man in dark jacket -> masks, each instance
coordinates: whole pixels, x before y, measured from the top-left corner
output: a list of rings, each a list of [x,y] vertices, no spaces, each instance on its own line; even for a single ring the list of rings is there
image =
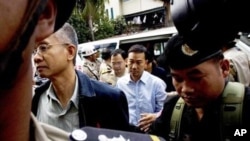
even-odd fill
[[[146,56],[147,62],[147,66],[146,64],[145,70],[156,76],[160,78],[166,83],[167,87],[166,86],[166,91],[169,92],[175,91],[174,87],[173,86],[171,77],[169,77],[169,73],[162,67],[158,65],[152,54],[148,51],[147,50]]]
[[[168,96],[165,103],[164,108],[160,116],[151,126],[151,133],[161,136],[170,141],[216,141],[231,140],[244,141],[248,138],[249,133],[242,134],[242,130],[250,132],[250,88],[246,87],[242,84],[234,82],[228,82],[226,79],[229,73],[229,61],[223,58],[221,50],[210,48],[203,44],[204,49],[194,50],[189,47],[183,39],[183,37],[177,35],[169,40],[166,50],[166,60],[173,78],[173,84],[179,95]]]
[[[32,111],[40,121],[53,125],[69,132],[73,131],[74,129],[78,129],[85,126],[89,126],[121,130],[128,130],[128,106],[126,98],[123,92],[106,84],[91,79],[81,72],[74,70],[75,59],[77,52],[77,45],[78,45],[76,33],[72,26],[66,23],[61,29],[38,44],[34,52],[34,60],[37,72],[42,77],[47,78],[50,80],[36,89],[33,99],[32,106]]]

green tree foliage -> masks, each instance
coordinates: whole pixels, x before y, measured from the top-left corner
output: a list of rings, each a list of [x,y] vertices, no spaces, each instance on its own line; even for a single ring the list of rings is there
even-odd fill
[[[100,4],[101,1],[97,0],[95,1],[89,0],[85,0],[84,4],[82,0],[78,0],[78,1],[77,5],[72,14],[68,22],[75,28],[78,36],[79,43],[82,43],[90,41],[103,39],[111,37],[115,35],[118,35],[123,33],[126,27],[125,19],[122,16],[118,17],[114,20],[109,20],[109,19],[104,11],[104,9],[104,5]],[[93,13],[99,13],[95,16],[93,16],[92,27],[90,28],[89,24],[89,20],[85,13],[83,11],[87,9],[92,9]],[[99,5],[100,6],[94,6],[94,7],[98,7],[100,8],[96,11],[101,10],[98,12],[94,11],[93,10],[93,5],[91,5],[90,1],[93,2],[99,3]],[[105,1],[107,0],[103,0],[103,2]],[[102,10],[99,9],[103,9],[103,10]],[[93,31],[92,33],[90,32]]]
[[[78,37],[78,42],[80,43],[89,42],[87,41],[91,40],[91,36],[90,31],[86,22],[78,12],[75,11],[78,9],[75,9],[70,18],[68,21],[75,29],[77,33]]]
[[[126,22],[123,16],[120,16],[118,17],[114,20],[111,21],[114,26],[114,33],[115,35],[119,35],[125,32],[126,27],[126,25],[127,27]]]
[[[110,20],[106,17],[102,18],[101,21],[93,28],[96,28],[96,31],[94,33],[95,39],[97,40],[106,38],[114,36],[115,31],[114,30],[114,26]]]
[[[93,28],[94,23],[99,23],[99,19],[100,20],[102,16],[103,18],[105,11],[104,13],[105,2],[109,0],[85,0],[84,6],[80,6],[82,7],[77,10],[80,11],[80,12],[82,16],[87,22],[90,29],[91,36],[92,40],[95,40],[94,31],[94,26]],[[83,4],[82,0],[79,0],[78,3],[79,5]]]

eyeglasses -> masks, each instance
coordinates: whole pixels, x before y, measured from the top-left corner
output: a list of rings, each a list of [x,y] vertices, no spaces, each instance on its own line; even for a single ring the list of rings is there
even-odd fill
[[[48,44],[42,43],[44,44],[39,44],[35,50],[34,48],[33,55],[40,54],[40,55],[44,53],[50,48],[53,46],[60,45],[70,45],[68,43],[54,44]]]
[[[121,66],[122,64],[122,62],[112,62],[112,65],[115,66]]]

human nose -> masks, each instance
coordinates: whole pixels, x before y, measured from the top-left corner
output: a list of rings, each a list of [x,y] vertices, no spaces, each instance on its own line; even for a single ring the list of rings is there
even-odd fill
[[[36,64],[37,63],[42,60],[42,58],[41,54],[38,53],[40,52],[35,52],[33,55],[33,60]]]
[[[119,63],[114,63],[113,66],[115,67],[119,67],[120,66]]]
[[[133,68],[137,68],[138,64],[136,63],[132,63],[134,64],[131,64],[132,69]]]
[[[186,82],[183,82],[181,89],[181,93],[190,93],[194,92],[194,88],[191,88],[193,87]]]
[[[119,65],[115,65],[114,64],[113,69],[120,69],[120,66]]]

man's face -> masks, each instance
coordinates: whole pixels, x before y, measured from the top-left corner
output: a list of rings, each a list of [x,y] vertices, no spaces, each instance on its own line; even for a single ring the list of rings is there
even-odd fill
[[[117,54],[119,55],[114,55],[116,56],[112,55],[111,58],[111,66],[115,73],[115,75],[119,77],[123,75],[125,71],[126,67],[126,60],[124,60],[122,56],[120,55],[122,54]]]
[[[41,49],[44,45],[48,47],[42,51],[43,50],[42,48],[40,52],[39,53],[39,48],[36,48],[38,51],[35,55],[34,58],[36,69],[38,73],[41,77],[50,78],[60,73],[68,67],[70,62],[68,59],[69,55],[69,53],[67,49],[68,44],[61,42],[53,35],[50,36],[38,44],[39,47],[39,44]]]
[[[6,48],[6,47],[14,36],[21,23],[21,21],[25,12],[25,10],[27,6],[27,2],[23,0],[0,0],[0,11],[1,15],[0,26],[1,31],[0,38],[0,52],[3,52]]]
[[[130,52],[128,55],[128,67],[130,74],[131,78],[135,81],[139,80],[144,70],[146,64],[145,55],[144,53],[140,53]]]
[[[96,60],[99,56],[100,55],[99,52],[97,52],[93,54],[93,61],[97,61]]]
[[[100,56],[100,51],[98,49],[95,55],[96,58],[99,58]]]
[[[37,4],[41,1],[33,1],[29,3],[25,0],[7,0],[9,1],[4,0],[0,0],[0,9],[1,14],[0,27],[2,33],[0,36],[0,48],[1,58],[5,58],[1,60],[1,75],[9,79],[7,86],[2,86],[8,88],[11,84],[17,83],[23,81],[27,81],[31,80],[32,74],[30,70],[32,70],[31,57],[32,52],[35,46],[35,42],[41,41],[48,36],[53,33],[55,24],[57,9],[54,1],[50,0],[47,3]],[[41,10],[44,4],[45,4],[46,11],[41,13],[40,17],[36,17],[39,19],[33,30],[32,26],[24,26],[24,24],[28,25],[31,22],[35,22],[33,18],[29,17],[36,11],[31,10],[27,13],[25,13],[27,8],[31,8],[32,5],[34,9],[38,8]],[[15,64],[16,69],[9,69],[12,66],[8,64]],[[8,77],[8,69],[11,70],[12,77]],[[29,41],[26,44],[26,39],[20,38],[25,34],[25,38]],[[18,61],[14,61],[9,58],[13,58],[14,55],[17,59],[13,59]],[[30,85],[27,82],[25,87]],[[16,53],[17,55],[12,54]]]
[[[88,57],[87,59],[92,62],[96,62],[96,60],[98,55],[99,54],[95,53],[89,56]]]
[[[227,70],[223,67],[225,63],[229,63],[226,61],[222,60],[215,63],[214,61],[210,60],[191,68],[180,70],[178,70],[170,69],[173,77],[173,84],[175,88],[178,93],[184,100],[187,105],[199,108],[204,106],[211,101],[215,100],[222,92],[224,87],[225,81],[225,77],[227,77],[227,74],[228,70]]]

